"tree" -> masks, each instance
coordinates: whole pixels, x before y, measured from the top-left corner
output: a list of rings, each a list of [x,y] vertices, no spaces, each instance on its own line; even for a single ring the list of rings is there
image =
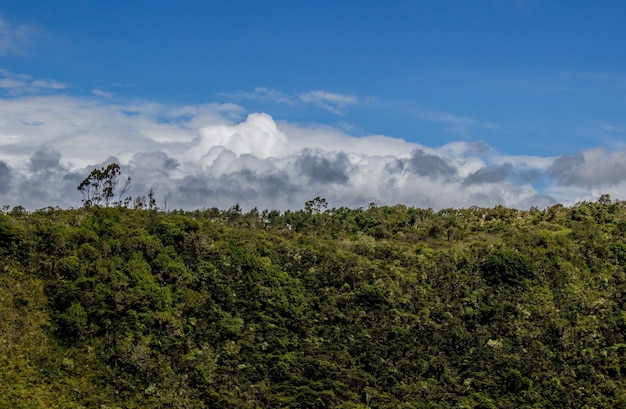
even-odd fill
[[[148,204],[148,208],[151,210],[158,210],[156,205],[156,201],[154,192],[153,188],[150,188],[148,195],[149,200]]]
[[[520,284],[525,280],[533,277],[532,261],[528,255],[514,250],[506,249],[498,249],[492,251],[481,264],[481,270],[487,281],[493,285],[502,283],[510,285],[516,285]]]
[[[77,188],[83,195],[83,203],[86,208],[94,205],[100,205],[103,201],[107,208],[115,193],[115,189],[118,183],[118,179],[121,172],[120,166],[114,162],[100,169],[94,169],[85,180],[82,181]],[[130,185],[130,177],[125,184],[128,186]],[[125,185],[125,191],[127,190]]]
[[[319,214],[324,212],[327,210],[328,206],[327,202],[325,198],[320,198],[319,196],[315,198],[306,202],[305,203],[305,211],[310,214]]]

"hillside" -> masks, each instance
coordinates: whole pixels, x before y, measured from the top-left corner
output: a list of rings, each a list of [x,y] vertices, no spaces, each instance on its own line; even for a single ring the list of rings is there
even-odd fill
[[[603,197],[597,202],[522,211],[500,207],[434,211],[401,206],[327,210],[325,200],[314,199],[301,211],[243,211],[237,206],[227,210],[178,211],[134,210],[122,207],[63,210],[49,208],[29,213],[18,207],[0,217],[0,408],[541,408],[626,407],[626,204]]]

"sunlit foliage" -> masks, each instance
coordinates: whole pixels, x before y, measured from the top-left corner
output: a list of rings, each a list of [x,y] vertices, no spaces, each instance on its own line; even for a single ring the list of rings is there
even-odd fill
[[[299,211],[244,211],[240,208],[169,212],[93,206],[75,210],[45,209],[30,213],[20,209],[0,216],[0,407],[23,408],[409,408],[626,407],[626,204],[604,196],[600,201],[524,211],[504,207],[433,210],[370,205],[367,209],[329,208],[325,200],[317,197]]]

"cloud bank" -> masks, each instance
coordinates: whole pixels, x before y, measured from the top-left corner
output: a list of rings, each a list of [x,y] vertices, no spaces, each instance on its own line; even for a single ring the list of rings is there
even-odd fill
[[[591,148],[569,156],[548,157],[505,155],[480,142],[456,142],[436,147],[429,147],[385,135],[352,136],[337,128],[276,121],[267,113],[246,113],[243,107],[233,104],[211,104],[177,107],[148,102],[116,103],[107,95],[100,99],[89,99],[60,95],[35,95],[11,90],[28,88],[63,89],[63,85],[3,72],[6,96],[0,99],[0,205],[21,205],[31,210],[48,206],[77,207],[81,205],[81,194],[76,188],[92,169],[116,161],[122,166],[122,177],[131,176],[133,184],[131,196],[145,195],[153,187],[159,207],[192,209],[210,207],[228,208],[237,203],[244,208],[300,209],[306,201],[317,196],[326,198],[331,207],[405,204],[411,206],[435,208],[505,205],[518,208],[545,207],[558,202],[570,204],[583,200],[592,200],[605,193],[619,199],[626,198],[626,149]],[[329,92],[304,94],[311,103],[349,104],[353,100],[333,97]]]

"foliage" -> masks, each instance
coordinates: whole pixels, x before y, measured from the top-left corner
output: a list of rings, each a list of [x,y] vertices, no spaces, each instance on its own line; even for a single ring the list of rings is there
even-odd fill
[[[87,207],[104,203],[107,208],[115,194],[115,190],[117,186],[120,173],[121,173],[120,166],[116,163],[112,163],[100,169],[93,169],[84,181],[82,181],[77,188],[83,195],[83,204]],[[130,177],[127,180],[127,186],[130,186]]]
[[[216,209],[169,212],[156,211],[151,195],[150,211],[93,206],[75,210],[46,209],[30,213],[21,210],[0,215],[0,386],[0,407],[117,408],[322,408],[395,408],[626,407],[626,204],[604,196],[597,202],[522,211],[502,207],[434,210],[370,205],[367,209],[332,208],[320,197],[306,203],[304,210],[280,212],[273,210],[244,212],[238,205],[224,211]]]

